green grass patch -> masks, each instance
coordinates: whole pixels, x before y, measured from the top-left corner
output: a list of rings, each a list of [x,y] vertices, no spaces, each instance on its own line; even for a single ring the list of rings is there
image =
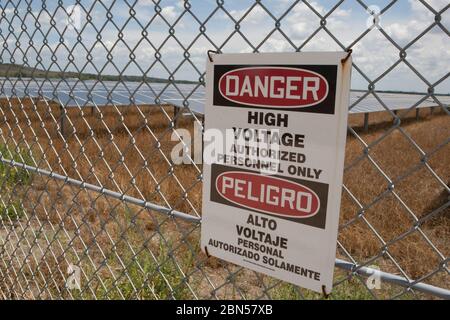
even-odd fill
[[[309,290],[303,289],[288,283],[281,283],[269,292],[273,299],[284,300],[297,300],[301,299],[312,300],[322,300],[326,299],[335,300],[371,300],[375,299],[365,286],[356,279],[352,279],[342,283],[334,287],[331,294],[326,298],[322,295]]]
[[[13,186],[18,184],[23,185],[30,185],[32,178],[32,173],[25,169],[13,166],[0,160],[0,185],[6,185]],[[0,145],[0,154],[3,159],[8,160],[12,160],[16,162],[21,163],[28,165],[33,165],[33,160],[31,156],[25,149],[19,148],[14,149],[9,147],[5,145]]]
[[[147,233],[143,232],[143,227],[137,219],[135,213],[129,209],[124,209],[116,218],[118,225],[117,234],[113,235],[115,245],[107,244],[108,248],[102,248],[106,256],[106,261],[100,264],[99,270],[95,270],[88,264],[80,263],[86,275],[81,281],[81,292],[71,291],[72,295],[76,297],[104,299],[135,299],[150,300],[191,299],[196,298],[190,290],[185,276],[195,268],[195,256],[186,246],[180,247],[178,243],[173,243],[168,240],[164,241],[158,234],[153,234],[153,238]]]
[[[398,295],[402,290],[403,289],[382,281],[380,289],[373,289],[370,291],[362,282],[367,280],[364,278],[358,279],[355,277],[352,278],[340,283],[334,287],[331,293],[328,297],[325,297],[321,294],[305,289],[300,288],[294,285],[284,282],[279,284],[270,291],[270,294],[273,299],[286,300],[295,300],[299,299],[314,300],[323,300],[327,299],[332,300],[365,300],[390,299]],[[411,293],[406,293],[397,298],[401,300],[407,300],[415,298]]]
[[[170,256],[165,245],[161,244],[158,254],[154,256],[146,249],[134,256],[130,251],[118,250],[120,258],[126,267],[126,269],[119,268],[119,262],[117,257],[108,259],[108,265],[119,271],[115,273],[115,281],[111,276],[106,279],[103,278],[104,285],[96,284],[95,297],[99,299],[136,299],[151,300],[190,299],[194,298],[185,281],[182,271],[185,273],[191,269],[193,264],[191,253],[186,253],[181,257]]]
[[[18,220],[24,216],[25,215],[24,211],[22,207],[18,201],[13,202],[6,205],[0,203],[0,221],[5,222],[13,222]]]

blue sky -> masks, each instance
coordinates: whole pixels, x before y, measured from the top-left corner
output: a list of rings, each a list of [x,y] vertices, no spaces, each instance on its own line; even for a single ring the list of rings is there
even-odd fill
[[[79,21],[81,26],[86,24],[86,11],[90,12],[92,23],[82,30],[66,29],[67,13],[54,1],[33,1],[29,8],[25,1],[2,1],[0,5],[4,14],[0,26],[0,41],[3,62],[25,63],[30,66],[70,70],[81,69],[85,72],[112,74],[123,73],[140,75],[144,71],[149,76],[167,78],[173,71],[175,79],[198,79],[205,68],[206,50],[219,47],[225,52],[252,52],[256,46],[260,52],[294,51],[297,46],[304,51],[333,51],[342,49],[324,30],[318,32],[310,41],[306,42],[319,26],[320,20],[305,3],[291,0],[261,0],[262,7],[253,0],[224,0],[224,6],[230,16],[218,7],[216,0],[195,0],[189,2],[190,10],[198,19],[200,23],[185,9],[185,2],[178,0],[153,0],[121,1],[106,0],[101,1],[82,0]],[[430,83],[442,80],[437,88],[439,92],[450,93],[450,80],[448,76],[450,61],[450,44],[448,33],[450,26],[450,11],[447,0],[426,0],[436,11],[443,10],[441,23],[446,32],[438,27],[434,27],[421,39],[407,49],[407,61]],[[352,88],[367,88],[368,82],[375,80],[398,60],[399,52],[376,27],[354,46],[354,62],[367,78],[354,70]],[[418,0],[399,0],[382,15],[380,22],[383,29],[401,47],[406,45],[434,22],[434,14]],[[344,46],[348,46],[366,30],[370,16],[357,0],[345,0],[327,19],[327,28]],[[428,85],[402,62],[376,85],[377,89],[426,91]],[[339,1],[314,0],[307,3],[323,16]],[[383,8],[391,2],[390,0],[363,0],[367,6]],[[240,30],[250,44],[237,33],[227,39],[236,30],[231,15],[237,22],[251,8],[250,13],[240,22]],[[277,31],[272,33],[275,23],[266,10],[281,21],[281,33]],[[214,16],[205,23],[205,35],[199,35],[200,24],[215,10]],[[142,36],[142,27],[151,22],[146,40]],[[174,34],[179,41],[169,36],[169,25],[174,25]],[[24,21],[24,25],[14,14],[14,6],[18,3],[18,14]],[[108,22],[106,8],[110,8],[114,23]],[[63,1],[63,7],[67,9],[77,1]],[[185,49],[189,51],[191,63],[184,60]],[[135,18],[130,20],[130,5],[135,9]],[[159,7],[166,22],[154,11]],[[130,65],[130,49],[136,57]],[[123,28],[123,42],[119,38],[119,30]],[[160,61],[154,58],[157,50],[161,55]],[[41,28],[36,30],[36,22],[40,22]],[[293,8],[286,14],[286,10],[294,4]],[[96,40],[97,36],[101,36],[102,42]],[[62,39],[57,32],[64,32]],[[74,62],[69,61],[72,53]],[[33,40],[33,48],[28,44]],[[76,40],[81,35],[81,42]]]

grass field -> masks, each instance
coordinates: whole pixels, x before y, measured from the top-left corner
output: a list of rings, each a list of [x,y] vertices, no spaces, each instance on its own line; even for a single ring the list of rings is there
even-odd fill
[[[8,279],[7,288],[31,275],[37,275],[29,289],[30,297],[39,293],[38,289],[50,274],[51,286],[42,293],[48,297],[63,290],[65,295],[72,295],[60,288],[69,261],[83,261],[82,279],[89,282],[80,297],[92,296],[122,298],[195,298],[193,291],[200,297],[263,297],[264,287],[276,298],[317,297],[306,291],[300,291],[285,284],[274,285],[275,281],[243,269],[231,281],[227,275],[237,267],[203,256],[198,247],[198,228],[184,221],[177,220],[42,176],[2,166],[0,170],[3,182],[0,208],[5,216],[0,223],[0,242],[2,234],[30,234],[30,240],[37,235],[29,230],[39,230],[39,239],[36,244],[24,243],[23,238],[10,239],[10,243],[21,243],[25,249],[16,251],[25,256],[27,252],[40,251],[23,270],[23,279]],[[343,192],[339,243],[358,261],[368,261],[386,271],[401,275],[399,267],[411,278],[420,278],[435,270],[442,261],[423,236],[427,236],[445,257],[450,256],[450,214],[448,192],[422,163],[418,148],[430,154],[427,163],[445,184],[450,182],[450,118],[442,110],[431,115],[428,109],[422,111],[421,119],[416,121],[414,111],[403,118],[401,128],[413,141],[408,140],[398,129],[391,131],[393,120],[387,113],[372,114],[370,132],[363,132],[363,115],[351,115],[349,124],[366,144],[377,143],[368,150],[370,158],[364,156],[365,144],[349,132],[347,141],[344,185],[364,208],[363,212],[348,192]],[[170,153],[177,141],[171,141],[173,108],[148,106],[106,107],[96,110],[74,108],[67,111],[64,123],[65,139],[58,128],[61,112],[56,103],[2,100],[0,104],[0,143],[4,157],[10,156],[32,165],[191,214],[201,213],[201,166],[187,165],[171,166]],[[373,298],[358,280],[354,279],[336,287],[335,298]],[[450,289],[450,276],[442,271],[426,279],[427,283]],[[421,233],[413,230],[414,217],[421,218],[444,205],[448,205],[421,225]],[[374,293],[381,297],[391,297],[402,289],[385,285],[384,290]],[[193,131],[193,118],[182,118],[177,126]],[[202,272],[216,285],[229,281],[226,285],[214,291]],[[382,172],[395,182],[394,193],[388,191],[389,183]],[[349,276],[339,270],[336,274],[337,281]],[[385,254],[380,255],[383,245],[378,236],[388,244]],[[338,257],[348,259],[342,248],[338,248]],[[161,277],[160,270],[168,277]]]

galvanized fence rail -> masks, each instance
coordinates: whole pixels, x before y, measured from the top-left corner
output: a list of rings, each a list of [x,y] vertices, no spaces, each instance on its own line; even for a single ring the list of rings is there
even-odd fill
[[[0,4],[0,299],[319,299],[323,296],[207,256],[200,249],[202,167],[191,155],[185,156],[185,164],[175,164],[171,157],[174,146],[183,142],[181,128],[192,135],[202,124],[201,116],[189,108],[199,87],[204,86],[204,64],[207,50],[249,52],[323,50],[354,50],[354,75],[368,86],[351,108],[367,97],[374,97],[387,112],[376,116],[378,122],[367,133],[361,118],[351,118],[349,122],[340,229],[337,247],[335,286],[331,297],[339,299],[371,299],[450,298],[449,250],[450,246],[450,158],[449,110],[434,92],[449,83],[448,51],[442,50],[438,76],[422,66],[414,56],[423,52],[414,48],[421,42],[448,38],[449,5],[438,1],[412,0],[408,4],[425,11],[420,21],[414,21],[415,26],[424,27],[407,39],[399,38],[382,20],[406,3],[394,0],[378,9],[366,1],[352,1],[353,10],[359,9],[363,23],[351,38],[334,28],[341,23],[335,17],[345,17],[347,1],[322,2],[306,1],[250,1],[235,8],[232,1],[117,1],[93,0],[61,1],[8,0]],[[377,93],[377,87],[399,70],[413,76],[426,92],[409,108],[396,112],[390,110]],[[370,63],[380,68],[376,74],[366,66],[369,52],[360,47],[367,42],[379,41],[380,59]],[[422,119],[409,116],[428,98],[438,110]],[[182,96],[178,107],[162,104],[168,95]],[[147,93],[154,97],[152,104],[140,102]],[[114,93],[126,92],[125,100],[118,101]],[[95,97],[100,95],[106,102],[99,106]],[[84,88],[83,99],[77,99],[80,86]],[[391,46],[392,57],[381,50]],[[188,84],[179,82],[187,77],[195,80]],[[301,26],[302,36],[292,32]],[[70,107],[64,97],[74,98]],[[157,84],[153,78],[166,79]],[[191,152],[192,144],[183,145]]]

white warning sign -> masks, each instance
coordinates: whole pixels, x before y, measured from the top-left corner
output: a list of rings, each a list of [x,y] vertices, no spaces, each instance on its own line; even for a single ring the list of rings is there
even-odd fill
[[[345,53],[220,54],[212,56],[212,62],[208,61],[206,78],[207,92],[205,112],[203,198],[201,241],[202,248],[209,254],[222,259],[318,292],[331,291],[335,258],[345,149],[351,68],[351,58]]]

